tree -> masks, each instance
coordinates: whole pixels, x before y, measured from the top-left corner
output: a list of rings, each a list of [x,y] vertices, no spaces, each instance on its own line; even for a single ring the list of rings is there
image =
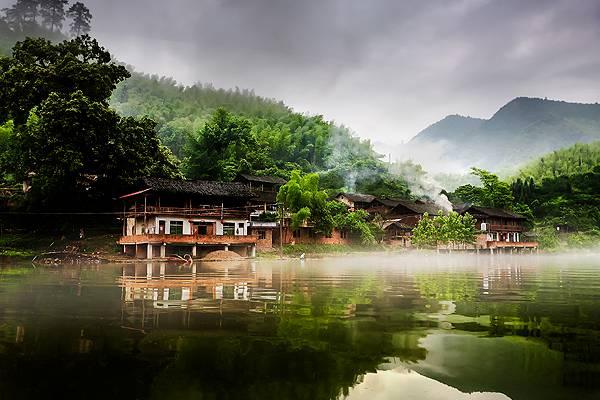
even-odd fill
[[[58,30],[62,29],[64,18],[65,20],[65,7],[68,3],[68,0],[40,0],[40,13],[44,24],[49,28],[51,32],[54,32],[55,28]]]
[[[88,33],[91,29],[91,23],[92,16],[89,9],[81,2],[76,2],[69,8],[67,12],[67,16],[72,19],[71,25],[71,32],[73,36],[77,37]]]
[[[418,247],[433,248],[437,246],[438,242],[438,230],[433,219],[426,212],[412,231],[411,242],[414,246]]]
[[[140,176],[166,175],[171,176],[176,174],[177,166],[162,148],[154,130],[155,124],[149,120],[135,120],[131,118],[122,118],[100,102],[91,101],[79,90],[65,99],[53,92],[31,116],[26,126],[18,132],[14,146],[14,158],[16,179],[23,179],[32,175],[33,202],[52,208],[72,206],[90,198],[105,199]]]
[[[327,193],[319,188],[319,174],[311,174],[301,175],[300,171],[293,171],[290,180],[280,188],[277,197],[277,202],[283,205],[285,212],[289,212],[291,216],[291,225],[292,229],[296,229],[309,220],[314,224],[315,231],[322,234],[329,234],[333,227],[334,221],[327,207]]]
[[[471,168],[472,174],[479,177],[482,187],[477,187],[469,184],[458,187],[452,195],[463,201],[477,205],[487,207],[492,207],[509,209],[513,207],[514,199],[511,187],[508,183],[502,181],[495,175],[486,170],[475,168]]]
[[[452,211],[446,214],[440,211],[440,213],[432,218],[426,213],[413,230],[411,239],[413,244],[418,247],[425,247],[434,248],[440,245],[447,245],[452,247],[470,245],[474,243],[476,234],[475,223],[475,219],[470,214],[466,213],[462,215]]]
[[[2,10],[5,14],[7,22],[9,26],[13,31],[22,32],[25,28],[27,14],[27,10],[22,1],[20,0],[9,8],[5,8]]]
[[[51,208],[84,207],[91,201],[106,201],[113,194],[138,176],[174,176],[177,172],[176,159],[161,144],[155,132],[155,123],[148,119],[124,118],[108,107],[107,98],[117,82],[127,76],[127,71],[111,62],[110,55],[87,35],[55,45],[40,39],[28,39],[15,45],[13,59],[0,59],[0,106],[2,121],[13,119],[7,160],[3,157],[4,167],[19,180],[29,178],[33,186],[28,198],[35,205]]]
[[[235,116],[220,107],[213,114],[211,119],[205,124],[196,137],[190,138],[187,150],[186,170],[188,176],[198,179],[214,179],[230,181],[234,180],[239,173],[247,172],[251,173],[269,167],[269,160],[263,147],[259,145],[251,130],[251,124],[247,119]]]
[[[88,36],[82,36],[57,44],[41,38],[34,39],[28,38],[13,47],[13,58],[0,58],[0,123],[12,119],[18,124],[24,124],[33,108],[38,106],[53,92],[65,97],[78,90],[91,100],[101,102],[107,105],[107,100],[119,82],[130,76],[125,67],[112,63],[110,54],[93,39]]]
[[[37,18],[39,14],[39,6],[40,0],[17,0],[17,6],[22,8],[24,16],[24,20],[31,26],[35,25],[37,22]]]
[[[327,203],[329,213],[332,214],[334,227],[339,230],[345,230],[354,233],[360,234],[362,244],[368,245],[376,243],[375,234],[377,230],[376,226],[367,222],[370,215],[364,210],[349,211],[344,204],[336,201],[331,201]]]

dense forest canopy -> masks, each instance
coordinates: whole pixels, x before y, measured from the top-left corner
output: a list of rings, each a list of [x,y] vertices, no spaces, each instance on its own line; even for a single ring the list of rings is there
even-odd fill
[[[217,89],[209,84],[198,84],[188,87],[180,85],[171,78],[144,75],[133,72],[132,77],[118,85],[111,98],[111,105],[123,116],[147,116],[156,121],[159,138],[183,161],[184,171],[189,178],[218,179],[232,180],[240,172],[277,175],[288,178],[293,170],[298,170],[307,173],[316,172],[321,175],[321,186],[332,191],[339,190],[362,191],[389,197],[407,197],[410,192],[403,178],[389,172],[388,166],[374,150],[370,142],[357,137],[347,128],[324,120],[321,116],[296,113],[282,102],[256,95],[253,91],[236,88],[231,90]],[[235,137],[241,142],[233,144]]]
[[[553,236],[562,231],[588,233],[589,236],[600,238],[600,142],[588,144],[577,144],[568,148],[548,154],[530,163],[519,172],[512,182],[513,193],[516,200],[529,206],[532,210],[540,227],[547,228],[545,232]]]
[[[147,118],[122,117],[108,106],[108,98],[118,82],[130,76],[125,68],[113,62],[109,53],[89,36],[81,36],[56,44],[44,39],[27,39],[15,45],[12,57],[0,58],[0,124],[3,124],[1,145],[3,152],[0,158],[4,179],[13,182],[27,182],[31,189],[26,199],[29,206],[41,209],[88,208],[94,204],[104,209],[114,194],[140,176],[150,175],[173,176],[177,174],[177,160],[160,142],[155,131],[155,123]]]

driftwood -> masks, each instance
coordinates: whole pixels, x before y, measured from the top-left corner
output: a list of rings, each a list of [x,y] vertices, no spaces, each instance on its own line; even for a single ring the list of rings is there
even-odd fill
[[[89,254],[72,251],[54,251],[50,252],[45,252],[35,256],[32,260],[32,263],[37,264],[84,264],[108,262],[107,260],[94,254]]]

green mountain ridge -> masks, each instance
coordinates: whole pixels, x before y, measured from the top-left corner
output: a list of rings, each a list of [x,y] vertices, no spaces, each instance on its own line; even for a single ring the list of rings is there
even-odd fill
[[[600,139],[600,104],[584,104],[535,98],[519,97],[509,102],[499,110],[488,120],[457,116],[447,117],[423,130],[409,142],[407,146],[426,146],[431,143],[444,143],[444,158],[461,161],[465,167],[478,166],[495,171],[513,169],[538,156],[578,143],[589,143]]]

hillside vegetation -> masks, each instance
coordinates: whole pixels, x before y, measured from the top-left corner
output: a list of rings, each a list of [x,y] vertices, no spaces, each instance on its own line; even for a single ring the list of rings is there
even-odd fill
[[[600,163],[600,141],[587,144],[578,143],[570,147],[558,150],[548,154],[530,162],[520,169],[518,176],[523,179],[532,178],[536,181],[541,181],[544,179],[553,179],[562,176],[570,176],[588,173],[593,171]]]
[[[521,169],[512,184],[513,194],[518,201],[529,206],[536,218],[538,230],[543,241],[550,247],[559,245],[561,234],[571,241],[570,245],[600,244],[600,141],[589,144],[577,144],[571,147],[545,155]]]
[[[183,160],[183,169],[187,176],[194,178],[231,180],[241,172],[276,175],[288,178],[293,170],[320,173],[322,186],[333,191],[340,189],[371,192],[378,195],[395,196],[406,196],[410,192],[402,179],[389,173],[386,164],[382,162],[369,141],[358,138],[348,129],[325,120],[319,115],[308,115],[297,113],[280,101],[258,96],[252,90],[230,89],[218,89],[209,84],[198,84],[188,87],[182,86],[170,78],[133,73],[131,78],[119,84],[111,98],[110,105],[124,116],[147,116],[156,121],[158,134],[164,144],[170,148],[176,156]]]

